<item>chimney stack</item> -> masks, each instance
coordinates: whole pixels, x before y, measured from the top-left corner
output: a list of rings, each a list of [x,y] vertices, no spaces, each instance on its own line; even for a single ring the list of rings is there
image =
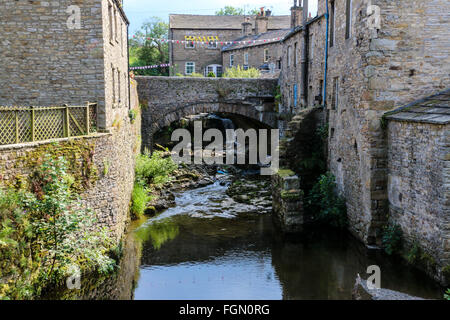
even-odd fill
[[[265,33],[268,31],[268,18],[265,11],[264,12],[264,8],[261,8],[261,12],[256,16],[255,25],[255,33],[256,35],[260,34]]]
[[[245,22],[242,23],[242,35],[245,36],[250,35],[252,32],[252,23],[250,22],[250,18],[247,17],[245,21]]]
[[[291,28],[294,28],[301,25],[302,23],[303,12],[303,8],[297,4],[297,0],[294,0],[294,4],[292,8],[291,6]]]

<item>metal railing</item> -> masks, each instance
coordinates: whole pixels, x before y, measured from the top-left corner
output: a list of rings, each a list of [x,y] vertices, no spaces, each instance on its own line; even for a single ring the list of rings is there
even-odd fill
[[[47,140],[52,139],[87,135],[97,131],[97,103],[88,103],[83,106],[70,106],[66,105],[53,107],[6,107],[0,106],[0,145],[5,145]]]

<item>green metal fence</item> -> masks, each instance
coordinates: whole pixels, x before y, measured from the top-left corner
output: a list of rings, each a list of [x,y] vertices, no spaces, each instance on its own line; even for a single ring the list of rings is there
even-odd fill
[[[67,105],[55,107],[4,107],[0,106],[0,145],[14,144],[68,137],[88,135],[97,131],[97,104],[93,103],[88,103],[83,106],[69,106]]]

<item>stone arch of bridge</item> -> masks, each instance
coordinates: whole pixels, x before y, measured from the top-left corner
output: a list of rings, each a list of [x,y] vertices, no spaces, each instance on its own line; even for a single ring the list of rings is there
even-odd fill
[[[152,135],[161,129],[168,126],[172,123],[180,120],[188,116],[204,113],[218,113],[242,116],[242,117],[251,119],[251,120],[260,122],[266,126],[272,128],[277,128],[277,118],[275,114],[270,112],[264,112],[253,106],[244,105],[237,103],[215,102],[217,103],[200,103],[192,104],[178,108],[166,114],[160,115],[153,120],[151,132]]]

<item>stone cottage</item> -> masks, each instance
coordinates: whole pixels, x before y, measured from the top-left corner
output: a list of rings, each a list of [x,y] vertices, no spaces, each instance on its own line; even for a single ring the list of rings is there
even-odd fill
[[[86,106],[87,101],[97,105],[96,127],[93,134],[73,138],[66,132],[51,140],[47,137],[28,140],[22,144],[0,145],[0,187],[11,184],[36,170],[35,155],[45,155],[49,149],[52,153],[66,155],[82,168],[86,166],[85,172],[74,172],[80,177],[91,173],[94,178],[80,192],[81,201],[95,211],[99,225],[107,227],[118,240],[123,235],[129,215],[129,204],[134,181],[135,153],[139,151],[140,119],[130,120],[129,113],[131,108],[138,112],[136,83],[130,80],[128,70],[128,21],[122,8],[122,1],[112,0],[71,1],[67,0],[51,1],[38,1],[18,0],[0,2],[0,71],[0,105],[4,113],[0,114],[3,120],[12,107],[59,107],[54,109],[34,108],[31,113],[39,111],[41,122],[39,127],[41,131],[58,131],[64,126],[77,121],[70,120],[69,113],[78,106]],[[30,128],[29,122],[24,122],[24,127],[17,131],[17,120],[14,132]],[[2,121],[2,134],[6,136],[5,129],[7,122]],[[65,104],[69,105],[63,115],[60,107]],[[72,163],[69,169],[78,170],[78,166]]]
[[[429,117],[415,118],[415,114],[382,117],[387,112],[441,92],[450,87],[450,42],[448,35],[450,4],[446,0],[424,1],[342,0],[318,0],[318,16],[311,18],[304,15],[305,10],[294,1],[291,19],[297,23],[283,41],[281,88],[283,98],[281,109],[295,113],[306,107],[323,106],[329,128],[328,143],[328,168],[336,177],[339,192],[346,198],[351,232],[368,244],[380,244],[383,228],[388,222],[400,225],[406,235],[407,248],[416,243],[431,256],[439,268],[434,274],[440,277],[440,271],[449,265],[448,193],[448,121],[448,93],[429,100],[431,104],[418,103],[417,112],[430,113]],[[434,117],[441,119],[434,122],[425,121]],[[407,174],[413,169],[419,176]],[[307,6],[308,1],[303,1],[303,6]]]
[[[277,78],[281,69],[281,56],[282,48],[281,41],[291,29],[285,29],[270,31],[268,29],[268,22],[271,15],[270,11],[264,11],[263,7],[260,14],[256,16],[255,23],[255,30],[252,32],[251,28],[242,28],[247,32],[242,37],[235,39],[235,43],[223,47],[222,51],[223,65],[225,69],[239,66],[244,69],[253,68],[259,69],[265,73],[269,73],[272,77]]]
[[[206,75],[210,72],[220,75],[223,71],[222,58],[222,47],[221,42],[229,42],[246,35],[253,34],[259,30],[263,30],[266,32],[273,32],[284,29],[289,28],[290,16],[274,16],[264,17],[264,25],[260,24],[256,16],[227,16],[205,15],[186,15],[172,14],[169,18],[169,40],[188,41],[185,43],[173,43],[169,42],[169,58],[170,64],[175,67],[172,68],[171,75],[179,74],[188,75],[194,72]]]
[[[98,103],[98,126],[103,129],[109,128],[117,116],[122,118],[128,114],[129,102],[128,52],[127,45],[129,23],[122,8],[122,0],[100,0],[77,2],[66,0],[48,2],[19,0],[20,1],[1,1],[0,12],[3,18],[0,22],[0,31],[2,35],[0,43],[1,68],[0,83],[0,105],[26,105],[44,106],[68,104],[73,105],[83,105],[88,101]]]

